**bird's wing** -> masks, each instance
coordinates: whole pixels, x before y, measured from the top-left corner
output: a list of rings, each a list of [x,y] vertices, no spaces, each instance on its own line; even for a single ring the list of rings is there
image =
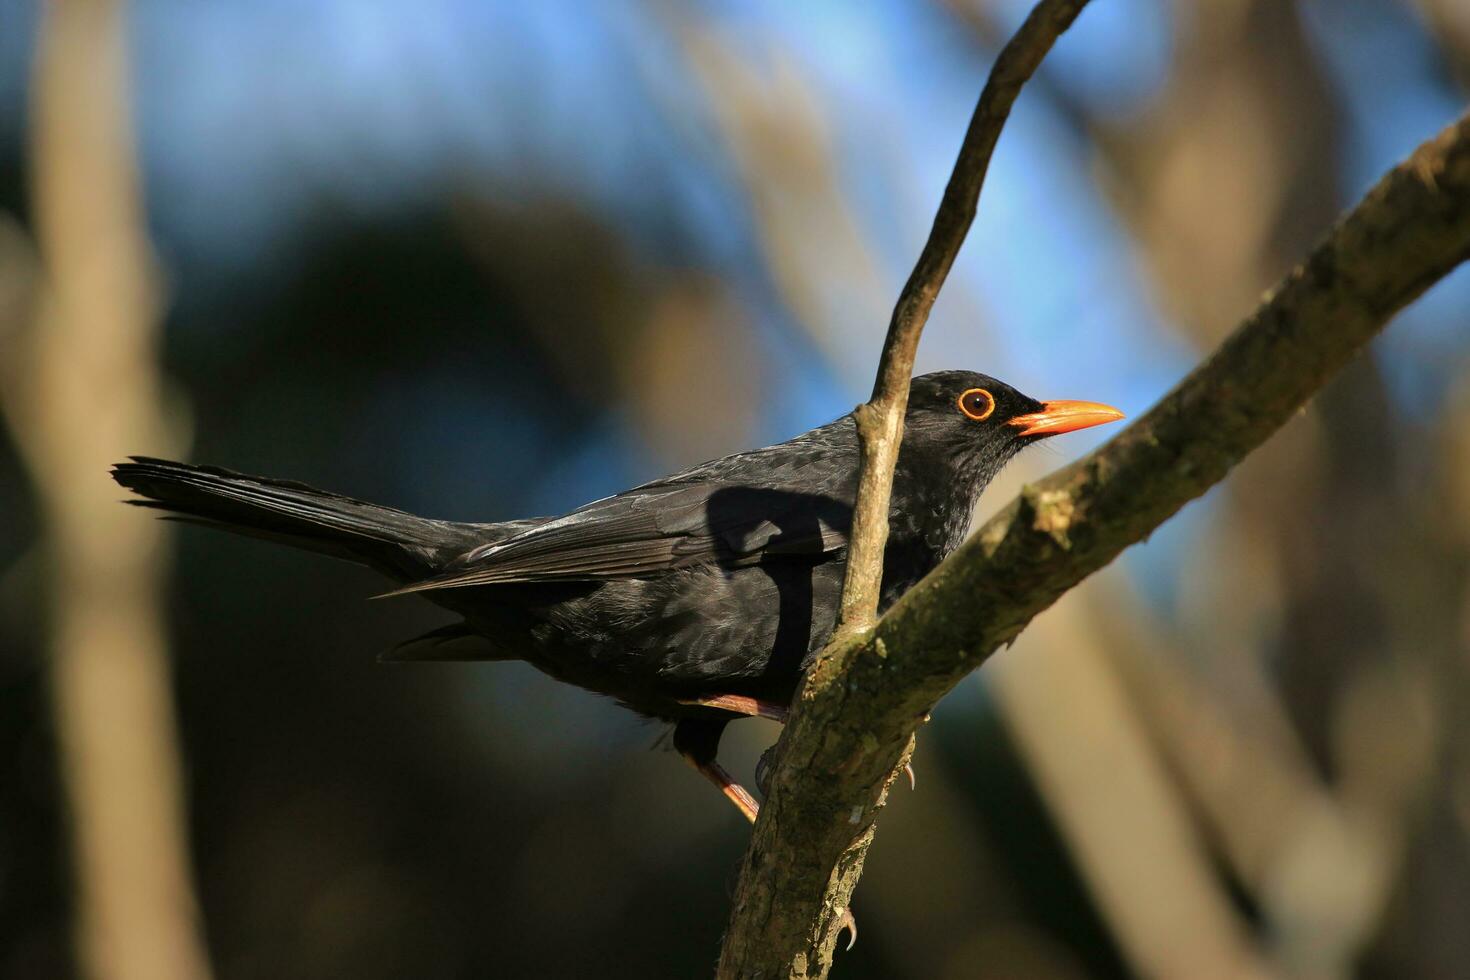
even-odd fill
[[[816,560],[846,546],[857,482],[858,439],[850,416],[777,445],[708,462],[674,475],[592,503],[505,539],[477,547],[449,563],[438,576],[406,586],[387,595],[467,586],[548,582],[584,582],[641,576],[700,563],[732,568],[772,561]]]
[[[772,487],[742,487],[698,482],[651,485],[596,502],[499,543],[478,548],[459,559],[442,575],[387,593],[393,595],[436,589],[512,583],[589,581],[646,575],[657,571],[703,563],[737,567],[779,559],[814,558],[845,547],[851,519],[851,495],[837,496]]]

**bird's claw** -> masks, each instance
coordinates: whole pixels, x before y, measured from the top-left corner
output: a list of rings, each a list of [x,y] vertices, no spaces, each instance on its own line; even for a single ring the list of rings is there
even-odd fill
[[[911,763],[912,762],[905,762],[904,766],[904,770],[908,778],[910,785],[911,791],[916,790],[916,785],[915,772]]]
[[[849,951],[856,945],[858,933],[856,920],[850,909],[844,909],[839,919],[836,934],[839,940],[843,931],[848,931],[849,939],[844,950]]]

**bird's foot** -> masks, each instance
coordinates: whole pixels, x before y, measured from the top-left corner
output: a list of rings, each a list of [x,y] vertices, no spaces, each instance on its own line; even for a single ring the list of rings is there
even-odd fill
[[[857,943],[858,932],[856,920],[849,908],[843,910],[837,926],[837,937],[840,941],[842,931],[848,932],[849,939],[845,949],[849,952]]]

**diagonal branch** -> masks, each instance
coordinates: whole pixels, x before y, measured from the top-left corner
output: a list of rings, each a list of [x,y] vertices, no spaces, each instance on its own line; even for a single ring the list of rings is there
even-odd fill
[[[781,755],[742,874],[720,976],[821,976],[830,964],[830,923],[848,899],[892,775],[918,726],[938,700],[1061,595],[1199,496],[1286,422],[1406,305],[1470,256],[1470,120],[1469,114],[1425,144],[1386,176],[1221,346],[1143,417],[1091,455],[1032,485],[890,609],[872,632],[848,641],[839,673],[809,684],[781,740]],[[829,943],[792,941],[789,922]],[[765,948],[740,946],[766,930]]]

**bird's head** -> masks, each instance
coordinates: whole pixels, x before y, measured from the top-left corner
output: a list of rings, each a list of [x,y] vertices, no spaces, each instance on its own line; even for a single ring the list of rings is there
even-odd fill
[[[987,375],[964,371],[946,371],[922,375],[912,380],[905,424],[904,448],[917,447],[923,456],[942,455],[950,466],[971,479],[987,482],[1007,460],[1026,445],[1056,435],[1123,419],[1123,413],[1107,405],[1080,401],[1038,401]]]

